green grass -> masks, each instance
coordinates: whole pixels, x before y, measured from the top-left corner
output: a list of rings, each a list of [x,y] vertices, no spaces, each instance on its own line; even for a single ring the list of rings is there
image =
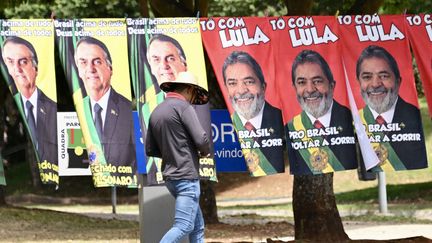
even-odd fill
[[[12,242],[19,241],[48,241],[52,240],[59,241],[86,241],[93,240],[99,242],[105,242],[114,240],[134,242],[137,242],[139,238],[139,227],[138,222],[132,221],[124,221],[113,219],[103,219],[91,218],[75,214],[65,213],[47,210],[36,209],[30,209],[15,207],[0,207],[0,221],[4,222],[0,231],[1,238],[0,241]]]
[[[386,189],[387,191],[387,197],[388,201],[396,203],[399,201],[404,202],[404,201],[413,202],[427,202],[432,203],[432,182],[427,182],[423,183],[408,184],[394,185],[387,185]],[[345,203],[378,202],[378,190],[377,186],[372,188],[369,188],[336,194],[336,198],[338,203]]]

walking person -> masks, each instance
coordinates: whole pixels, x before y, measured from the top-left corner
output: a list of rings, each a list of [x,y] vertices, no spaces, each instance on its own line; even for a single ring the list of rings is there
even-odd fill
[[[207,103],[208,99],[208,93],[204,88],[200,87],[194,75],[189,72],[181,72],[176,80],[161,82],[160,87],[166,94],[165,100],[155,108],[150,117],[146,140],[146,154],[150,156],[162,158],[162,171],[166,186],[169,191],[175,198],[175,218],[174,223],[170,230],[164,235],[160,242],[165,243],[179,242],[185,236],[189,236],[190,243],[204,242],[204,221],[201,210],[199,206],[200,188],[199,177],[199,157],[209,156],[210,150],[210,141],[208,136],[201,125],[192,104],[200,104]]]

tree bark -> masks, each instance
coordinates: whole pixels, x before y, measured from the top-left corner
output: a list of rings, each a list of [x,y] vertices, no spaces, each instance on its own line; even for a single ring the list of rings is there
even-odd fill
[[[333,188],[333,173],[317,175],[308,175],[294,176],[293,201],[293,206],[295,226],[295,240],[307,240],[319,242],[340,242],[350,240],[344,230],[342,223],[336,204]]]
[[[382,5],[384,2],[384,0],[356,0],[346,14],[349,15],[368,14],[372,14],[377,13],[379,9]]]
[[[313,3],[314,3],[314,0],[305,0],[301,1],[295,0],[285,0],[285,5],[287,6],[288,12],[287,16],[288,15],[295,16],[293,15],[302,16],[310,15]]]
[[[149,12],[148,1],[146,0],[139,0],[139,7],[140,11],[139,11],[142,17],[148,18],[149,16]]]

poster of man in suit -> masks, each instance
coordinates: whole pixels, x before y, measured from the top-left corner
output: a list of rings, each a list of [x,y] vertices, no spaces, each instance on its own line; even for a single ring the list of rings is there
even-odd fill
[[[343,65],[338,54],[341,46],[336,19],[326,16],[311,16],[309,17],[289,17],[283,18],[283,22],[292,23],[290,31],[280,30],[274,32],[279,40],[277,48],[276,57],[279,63],[276,81],[278,86],[278,91],[281,98],[290,167],[290,172],[295,175],[305,175],[329,173],[357,168],[356,141],[345,81]],[[313,35],[304,34],[313,32],[321,34]],[[302,26],[306,21],[309,26]]]
[[[27,20],[30,22],[18,20],[0,20],[6,22],[3,28],[11,28],[7,30],[3,29],[2,33],[12,33],[12,35],[4,35],[0,37],[1,43],[1,57],[5,72],[3,73],[16,102],[18,109],[23,117],[30,138],[34,146],[38,163],[37,167],[40,173],[42,183],[51,184],[59,184],[58,171],[57,134],[57,114],[56,91],[56,82],[54,68],[54,36],[52,32],[52,24],[47,20]],[[30,31],[35,35],[28,36],[19,34],[29,33],[25,31]]]
[[[407,36],[404,16],[374,16],[374,24],[365,23],[354,16],[347,16],[339,18],[341,32],[343,36],[343,56],[349,81],[358,111],[361,124],[365,131],[368,140],[379,161],[371,170],[375,171],[396,171],[427,168],[427,160],[425,142],[412,66],[412,59]],[[381,33],[372,30],[379,29],[383,29]],[[355,19],[349,25],[350,18]]]
[[[131,91],[127,50],[126,24],[124,19],[82,19],[77,21],[65,20],[55,20],[57,43],[59,47],[61,60],[71,89],[87,152],[94,183],[96,187],[116,186],[123,187],[137,187],[136,166],[136,158],[134,128],[132,117]]]
[[[226,18],[214,18],[201,22],[203,41],[216,75],[220,90],[231,117],[232,122],[238,136],[244,159],[251,176],[264,176],[284,172],[286,159],[285,146],[286,148],[280,100],[276,90],[276,78],[275,80],[277,62],[272,56],[274,46],[271,41],[272,38],[268,23],[257,19],[247,18]],[[207,26],[214,26],[214,28],[207,28]],[[231,26],[236,22],[237,26]]]

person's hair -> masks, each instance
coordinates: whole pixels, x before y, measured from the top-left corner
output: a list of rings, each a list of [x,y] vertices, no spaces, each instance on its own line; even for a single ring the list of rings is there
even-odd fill
[[[188,84],[182,83],[170,83],[169,86],[169,91],[176,92],[181,92],[191,87],[194,87]]]
[[[174,45],[176,48],[180,57],[182,63],[186,66],[187,66],[187,61],[185,53],[182,47],[179,42],[175,39],[169,36],[162,34],[157,34],[152,36],[148,44],[147,53],[147,58],[149,59],[148,53],[149,53],[150,48],[149,48],[151,44],[155,41],[166,42],[168,42]]]
[[[324,74],[331,84],[333,84],[336,82],[334,79],[333,75],[329,66],[325,59],[317,52],[312,50],[302,50],[295,58],[292,67],[292,81],[293,85],[295,84],[296,76],[295,72],[296,72],[297,67],[302,64],[309,63],[318,64],[321,68]]]
[[[360,68],[362,64],[365,59],[374,58],[378,58],[383,60],[386,61],[392,71],[396,77],[396,83],[398,86],[401,80],[400,73],[400,72],[396,61],[392,55],[385,49],[382,47],[373,45],[369,45],[371,46],[366,47],[361,53],[357,61],[356,68],[356,76],[359,81],[359,79],[361,70],[360,69]]]
[[[5,40],[2,47],[2,53],[4,52],[4,48],[7,43],[12,43],[16,44],[23,45],[28,48],[31,53],[31,58],[33,66],[37,69],[38,67],[38,59],[36,51],[32,44],[28,41],[20,37],[16,36],[10,36],[5,39]]]
[[[85,43],[85,44],[96,45],[98,46],[103,50],[106,62],[107,62],[108,66],[112,68],[112,61],[109,50],[108,49],[106,45],[101,41],[95,38],[91,37],[83,37],[77,42],[76,49],[77,50],[80,44]],[[76,54],[77,52],[75,50],[75,60],[77,59]]]
[[[223,77],[225,85],[226,83],[226,69],[231,65],[238,63],[249,65],[255,73],[255,74],[261,82],[261,86],[263,87],[267,84],[266,83],[262,70],[260,66],[254,58],[249,54],[245,52],[241,51],[233,51],[225,60],[222,69]]]

